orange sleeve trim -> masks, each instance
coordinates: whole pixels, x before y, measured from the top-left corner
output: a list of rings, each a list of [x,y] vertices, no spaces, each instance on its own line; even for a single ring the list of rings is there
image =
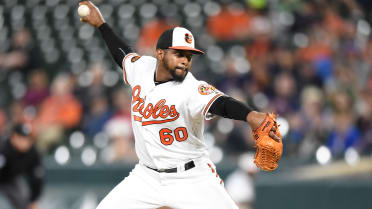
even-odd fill
[[[127,79],[127,76],[125,68],[125,63],[126,59],[132,55],[134,55],[137,53],[130,53],[128,54],[123,58],[122,65],[124,76],[124,80],[127,85],[129,85],[129,83]]]
[[[143,122],[142,121],[142,117],[136,116],[134,115],[133,117],[135,121]]]
[[[223,94],[220,93],[220,94],[215,95],[209,102],[204,109],[203,114],[205,116],[211,105],[216,99],[223,95]]]

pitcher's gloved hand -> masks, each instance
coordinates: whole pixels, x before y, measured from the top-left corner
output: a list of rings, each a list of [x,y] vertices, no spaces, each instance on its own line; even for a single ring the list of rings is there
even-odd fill
[[[274,114],[272,112],[271,114],[267,113],[265,118],[263,122],[262,122],[260,126],[253,130],[253,135],[256,141],[256,151],[254,163],[263,170],[268,171],[273,171],[278,167],[278,163],[282,155],[283,146],[282,142],[282,138],[279,131],[277,122]]]

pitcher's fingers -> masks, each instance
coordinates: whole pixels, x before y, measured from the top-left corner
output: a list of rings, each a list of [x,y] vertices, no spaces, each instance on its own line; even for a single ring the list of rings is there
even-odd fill
[[[280,138],[276,135],[275,136],[275,132],[271,131],[269,132],[269,136],[273,139],[278,142],[280,142]]]
[[[88,22],[88,17],[86,15],[85,17],[81,17],[80,20],[82,22]]]
[[[90,1],[86,1],[86,4],[90,7],[94,8],[96,6]]]
[[[82,4],[87,5],[90,4],[88,2],[90,1],[83,1],[79,2],[79,5],[84,5]]]

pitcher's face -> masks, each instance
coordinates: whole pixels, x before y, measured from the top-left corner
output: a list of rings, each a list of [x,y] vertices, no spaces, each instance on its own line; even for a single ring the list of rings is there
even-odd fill
[[[166,69],[172,76],[175,81],[179,81],[179,82],[183,81],[189,71],[191,67],[193,53],[191,51],[185,50],[165,49],[164,52],[163,62]]]

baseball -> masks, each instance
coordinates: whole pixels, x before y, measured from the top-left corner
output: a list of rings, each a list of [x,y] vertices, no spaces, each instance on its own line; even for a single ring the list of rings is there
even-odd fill
[[[79,16],[84,17],[89,15],[90,14],[90,10],[88,6],[84,5],[82,5],[78,7],[78,12]]]

